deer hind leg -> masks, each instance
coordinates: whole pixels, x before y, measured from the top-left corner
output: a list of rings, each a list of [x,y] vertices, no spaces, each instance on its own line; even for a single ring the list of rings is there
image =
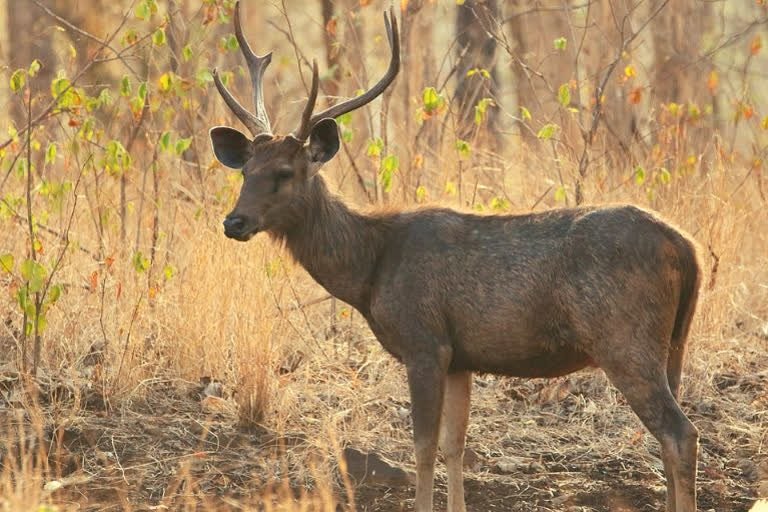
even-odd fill
[[[422,354],[411,357],[405,361],[411,398],[416,466],[416,491],[415,512],[432,512],[434,476],[434,467],[436,458],[445,383],[448,365],[450,361],[450,348],[443,350],[438,349],[436,354]]]
[[[667,378],[670,390],[675,400],[679,402],[679,398],[681,378],[684,355],[684,347],[678,345],[673,342],[668,355],[667,368]],[[667,505],[667,510],[671,512],[676,512],[676,488],[675,483],[674,468],[665,457],[664,466],[667,483],[667,494],[668,498]]]
[[[468,372],[448,373],[445,387],[440,428],[439,446],[446,462],[448,481],[448,512],[466,512],[463,485],[463,458],[469,415],[472,374]]]
[[[696,484],[698,433],[696,428],[681,410],[670,388],[665,361],[652,354],[636,354],[629,360],[602,361],[600,365],[614,384],[623,394],[631,407],[651,433],[660,442],[667,481],[667,512],[696,512]]]

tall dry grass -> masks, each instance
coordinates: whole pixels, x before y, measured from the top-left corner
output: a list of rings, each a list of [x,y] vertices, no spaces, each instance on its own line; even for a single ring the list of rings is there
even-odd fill
[[[217,227],[223,208],[195,219],[195,205],[169,200],[163,208],[175,208],[175,224],[163,226],[174,238],[169,254],[175,273],[167,280],[157,268],[150,284],[115,241],[114,260],[109,267],[76,248],[69,250],[56,280],[66,284],[64,295],[49,315],[41,374],[51,382],[69,382],[75,396],[42,405],[29,403],[28,415],[15,416],[4,436],[4,451],[21,450],[12,464],[4,464],[0,483],[6,510],[32,509],[41,503],[64,503],[43,486],[57,477],[43,448],[16,442],[42,436],[42,429],[88,413],[88,403],[101,401],[106,414],[116,415],[143,401],[150,403],[159,384],[168,383],[187,389],[206,376],[223,382],[226,399],[235,405],[239,425],[260,427],[283,434],[302,434],[304,449],[284,452],[282,478],[319,487],[320,496],[308,497],[296,510],[325,510],[334,499],[331,493],[335,461],[331,433],[343,442],[386,452],[389,445],[408,446],[408,425],[402,415],[408,404],[403,371],[383,353],[358,316],[337,304],[334,332],[329,329],[331,307],[327,301],[304,307],[300,305],[325,294],[283,250],[264,235],[245,245],[227,240]],[[621,186],[607,194],[590,187],[588,194],[603,201],[625,201],[652,207],[694,235],[701,247],[702,261],[708,271],[692,333],[684,383],[687,400],[705,399],[711,393],[713,374],[749,372],[742,342],[764,327],[768,309],[767,212],[753,187],[741,184],[747,170],[722,166],[708,172],[678,177],[650,203],[641,187]],[[3,340],[9,366],[19,359],[18,330],[20,319],[10,292],[0,298],[6,320]],[[724,431],[742,430],[749,442],[759,443],[760,432],[735,409],[728,425],[713,426]],[[23,253],[24,226],[6,221],[3,248]],[[540,169],[515,168],[530,190],[542,190],[548,186],[543,165]],[[94,236],[85,206],[76,220],[73,236],[82,246],[93,242]],[[45,237],[45,252],[56,253],[57,240]],[[104,188],[101,196],[114,199],[117,189]],[[404,449],[393,457],[407,463],[410,456]],[[610,400],[606,410],[622,409],[618,402]],[[482,394],[476,408],[485,411]],[[222,175],[210,179],[224,182]]]
[[[120,180],[98,165],[86,167],[80,187],[57,202],[36,192],[34,214],[49,230],[39,228],[40,258],[50,264],[64,247],[60,236],[74,210],[70,242],[54,281],[63,285],[62,296],[49,312],[37,382],[22,376],[22,313],[15,302],[20,280],[0,272],[0,316],[0,405],[1,435],[0,505],[5,510],[40,510],[49,505],[70,510],[103,492],[104,481],[121,486],[119,508],[140,509],[144,504],[131,501],[130,491],[156,477],[167,478],[166,494],[155,502],[175,509],[334,510],[338,501],[349,501],[355,490],[336,476],[340,448],[348,444],[384,453],[397,462],[411,464],[407,385],[403,369],[382,351],[359,315],[343,304],[332,304],[318,285],[264,234],[245,244],[225,239],[219,224],[238,194],[237,175],[215,164],[204,134],[208,125],[228,123],[219,103],[204,103],[214,92],[209,84],[190,93],[202,113],[194,134],[201,167],[176,155],[162,155],[152,171],[152,155],[160,135],[183,109],[177,99],[161,99],[146,132],[133,151],[128,177],[127,239],[120,237]],[[768,210],[761,191],[763,177],[745,156],[722,156],[716,133],[688,141],[681,121],[660,112],[659,146],[631,160],[596,158],[585,180],[585,196],[590,203],[629,202],[656,210],[697,239],[707,275],[692,332],[684,380],[685,407],[710,402],[720,407],[721,421],[701,421],[700,428],[707,439],[724,439],[744,457],[762,447],[767,426],[762,404],[716,402],[713,378],[726,374],[745,375],[759,371],[753,364],[768,347]],[[501,147],[486,153],[487,132],[478,128],[469,157],[459,157],[452,134],[454,113],[449,110],[427,122],[440,125],[445,134],[411,167],[405,165],[414,140],[406,140],[399,127],[413,112],[392,114],[389,143],[403,163],[382,208],[408,208],[421,201],[415,187],[421,178],[427,202],[471,210],[506,214],[566,206],[553,192],[563,184],[571,207],[579,156],[568,151],[553,155],[550,145],[503,134]],[[511,390],[521,382],[484,376],[475,393],[469,443],[495,453],[505,450],[503,440],[523,453],[556,450],[555,426],[542,425],[536,410],[510,401]],[[173,461],[150,460],[127,466],[96,441],[110,478],[64,453],[62,438],[75,427],[86,438],[87,426],[138,419],[135,424],[157,420],[161,434],[179,428],[178,439],[192,439]],[[627,457],[655,474],[656,442],[645,435],[636,447],[629,442],[643,428],[600,373],[577,376],[598,411],[566,425],[578,433],[574,449]],[[204,436],[224,423],[257,439],[267,431],[281,447],[268,453],[252,473],[252,500],[226,502],[200,484]],[[108,137],[124,138],[123,128],[136,120],[120,98],[109,118],[100,121],[105,139],[86,144],[75,131],[53,123],[33,133],[42,144],[33,157],[40,163],[46,140],[59,140],[61,155],[36,175],[52,182],[73,181],[90,153],[98,163]],[[28,253],[28,230],[23,212],[0,217],[0,253],[15,254],[19,263]],[[341,155],[322,172],[350,202],[364,202],[348,159]],[[1,193],[22,198],[26,179],[13,172]],[[617,153],[612,137],[600,133],[593,154]],[[202,379],[222,383],[222,396],[200,397]],[[354,159],[367,175],[375,174],[379,161],[362,155]],[[663,184],[653,173],[664,161],[672,180]],[[134,258],[137,250],[153,260],[139,272]],[[22,139],[10,147],[3,164],[24,147]],[[645,182],[637,184],[637,164],[649,171]],[[352,146],[373,134],[356,133]],[[79,155],[70,148],[74,140],[81,142]],[[173,468],[162,474],[157,466]]]

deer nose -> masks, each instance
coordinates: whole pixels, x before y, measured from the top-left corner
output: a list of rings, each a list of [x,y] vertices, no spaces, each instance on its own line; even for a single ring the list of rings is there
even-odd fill
[[[236,233],[242,231],[245,224],[244,218],[240,216],[233,216],[231,215],[226,217],[223,223],[226,233]]]

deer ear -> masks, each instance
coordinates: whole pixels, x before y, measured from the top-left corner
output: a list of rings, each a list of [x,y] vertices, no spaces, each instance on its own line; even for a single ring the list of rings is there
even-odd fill
[[[309,140],[309,152],[312,162],[319,164],[327,162],[336,154],[340,147],[340,143],[337,124],[335,120],[331,118],[327,118],[320,121],[314,125],[310,133]]]
[[[252,142],[242,133],[235,129],[223,126],[218,126],[211,129],[209,133],[215,156],[225,166],[236,169],[241,169],[245,165],[252,155]]]

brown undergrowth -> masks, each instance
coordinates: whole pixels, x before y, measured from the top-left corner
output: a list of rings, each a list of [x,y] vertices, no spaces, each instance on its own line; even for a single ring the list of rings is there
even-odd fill
[[[96,261],[77,247],[70,249],[57,279],[64,283],[64,299],[50,312],[39,379],[28,381],[18,369],[20,316],[9,293],[0,297],[3,325],[0,341],[6,362],[0,370],[0,415],[3,431],[0,500],[6,510],[33,510],[45,504],[63,510],[338,510],[407,510],[413,495],[407,472],[367,477],[366,484],[357,485],[365,472],[350,466],[350,478],[341,478],[338,468],[346,446],[407,469],[412,465],[407,391],[403,369],[383,353],[358,314],[342,304],[333,304],[284,251],[262,236],[245,245],[226,240],[217,228],[221,211],[195,217],[194,206],[175,201],[176,215],[166,228],[173,238],[172,275],[162,276],[159,268],[138,274],[129,256],[117,250],[105,261]],[[680,178],[651,200],[639,187],[596,187],[587,194],[599,202],[630,201],[656,208],[698,239],[708,273],[692,333],[684,380],[683,406],[701,432],[700,509],[745,512],[758,497],[768,497],[768,457],[765,452],[768,402],[768,214],[760,197],[744,183],[745,170],[722,167],[708,173]],[[467,501],[471,510],[663,511],[663,474],[658,444],[644,429],[600,370],[549,381],[476,376],[466,470]],[[517,204],[528,204],[547,184],[520,169]],[[1,236],[5,247],[24,243],[22,224]],[[81,248],[94,241],[84,219],[75,234]],[[438,503],[444,507],[444,478],[438,475]],[[49,237],[46,250],[55,251],[59,241]]]

